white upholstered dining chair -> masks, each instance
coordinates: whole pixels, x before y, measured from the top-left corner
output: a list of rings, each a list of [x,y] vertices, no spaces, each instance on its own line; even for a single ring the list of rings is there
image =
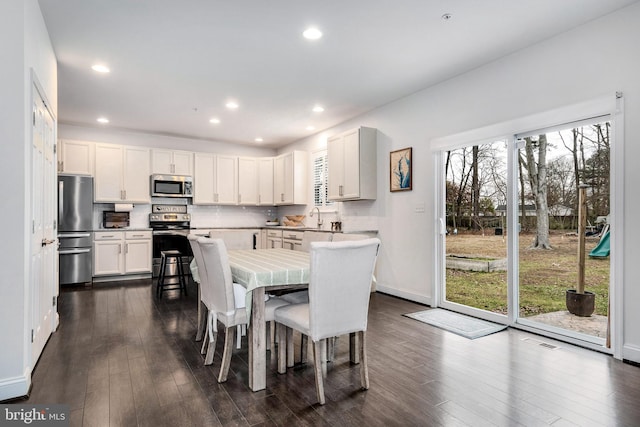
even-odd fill
[[[355,241],[335,242],[315,242],[311,244],[310,261],[309,303],[294,304],[279,308],[275,312],[275,319],[279,328],[278,373],[285,373],[287,361],[287,338],[291,338],[291,330],[297,330],[310,337],[313,342],[316,389],[319,404],[325,404],[323,377],[326,373],[326,339],[346,334],[357,333],[361,364],[361,387],[368,390],[369,384],[366,351],[366,333],[371,280],[380,243],[378,238]],[[286,331],[281,330],[286,326]]]
[[[207,315],[207,307],[203,304],[201,296],[201,280],[198,266],[203,265],[202,254],[198,242],[197,243],[198,236],[194,234],[189,234],[187,237],[193,254],[193,258],[190,264],[190,268],[193,279],[197,286],[198,290],[197,330],[195,340],[198,341],[202,340],[204,334]]]
[[[332,233],[317,231],[304,231],[303,234],[301,246],[301,251],[309,252],[311,243],[313,242],[332,241]],[[301,290],[283,294],[281,298],[292,304],[304,303],[308,302],[308,290]],[[303,339],[303,346],[305,343]]]
[[[198,301],[197,322],[196,341],[202,341],[206,326],[208,310],[206,305],[203,302],[201,292],[202,286],[201,281],[207,279],[201,250],[197,240],[201,236],[190,234],[187,237],[190,244],[193,256],[190,266],[192,277],[198,288]],[[246,290],[239,284],[234,287],[234,298],[238,308],[245,306],[245,300]],[[241,332],[246,325],[237,325],[237,349],[241,348]],[[202,270],[203,278],[199,277]],[[199,269],[198,265],[203,266]]]
[[[214,356],[217,334],[217,322],[220,321],[225,327],[225,339],[222,362],[217,382],[226,382],[233,349],[234,331],[238,325],[246,325],[248,321],[246,308],[237,297],[238,293],[246,294],[246,289],[239,284],[233,282],[227,251],[223,240],[200,237],[197,241],[201,251],[202,261],[205,272],[199,267],[199,273],[202,285],[202,300],[208,309],[206,329],[203,341],[203,352],[206,346],[205,366],[211,364]],[[265,321],[273,321],[276,308],[289,304],[277,298],[272,298],[265,302]]]

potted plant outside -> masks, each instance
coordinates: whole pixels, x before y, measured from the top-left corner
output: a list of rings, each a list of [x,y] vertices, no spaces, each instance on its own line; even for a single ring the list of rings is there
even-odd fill
[[[591,292],[585,291],[585,261],[586,257],[585,248],[586,224],[587,220],[587,206],[586,193],[587,185],[581,184],[579,188],[578,232],[579,239],[578,250],[578,275],[576,289],[570,289],[566,291],[566,305],[569,312],[577,316],[588,317],[593,314],[595,307],[595,294]]]

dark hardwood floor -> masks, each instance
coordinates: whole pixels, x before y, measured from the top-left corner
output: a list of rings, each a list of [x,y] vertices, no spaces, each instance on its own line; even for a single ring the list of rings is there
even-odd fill
[[[382,294],[372,294],[368,332],[370,390],[360,391],[359,367],[349,365],[348,338],[340,339],[325,384],[327,405],[317,405],[312,365],[277,374],[276,352],[268,353],[267,390],[255,393],[248,390],[246,336],[241,350],[235,350],[227,383],[216,383],[223,341],[219,340],[214,365],[205,367],[195,339],[196,291],[191,283],[188,298],[170,291],[157,301],[150,280],[95,285],[88,289],[64,289],[59,298],[60,328],[50,339],[35,370],[31,395],[24,403],[65,403],[71,406],[71,425],[98,426],[216,426],[221,425],[446,426],[539,426],[640,426],[640,368],[598,353],[511,329],[472,341],[402,316],[425,307]],[[541,343],[554,344],[560,348],[551,349]]]

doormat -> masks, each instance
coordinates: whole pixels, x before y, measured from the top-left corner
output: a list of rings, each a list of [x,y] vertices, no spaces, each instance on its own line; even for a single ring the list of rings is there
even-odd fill
[[[424,323],[432,325],[470,339],[474,339],[495,333],[506,329],[507,325],[502,325],[476,318],[457,313],[442,309],[431,309],[404,315]]]

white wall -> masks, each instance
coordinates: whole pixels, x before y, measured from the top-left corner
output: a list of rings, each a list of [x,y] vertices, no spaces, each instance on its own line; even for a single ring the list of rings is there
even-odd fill
[[[322,133],[295,143],[283,149],[314,149],[325,146],[327,136],[358,126],[378,128],[378,199],[374,202],[345,203],[343,210],[356,216],[378,215],[379,234],[383,244],[378,266],[378,289],[420,301],[430,302],[433,296],[434,245],[437,229],[434,215],[433,158],[430,140],[605,96],[613,97],[616,90],[624,93],[626,110],[625,133],[625,210],[624,232],[625,237],[624,300],[624,358],[640,362],[640,312],[635,306],[640,300],[640,288],[637,284],[634,262],[639,256],[640,229],[635,224],[635,216],[640,208],[640,195],[633,186],[640,181],[640,169],[634,164],[640,157],[640,145],[635,141],[640,132],[640,77],[640,50],[637,45],[640,38],[640,4],[636,4],[480,68],[404,98]],[[413,146],[413,191],[404,193],[389,193],[389,151]],[[426,213],[416,213],[416,208],[425,203]]]
[[[57,80],[55,56],[36,0],[4,0],[0,5],[0,50],[3,64],[0,68],[0,170],[0,183],[3,196],[2,222],[7,225],[0,240],[0,270],[2,274],[0,282],[0,339],[3,349],[0,353],[0,400],[26,394],[29,386],[31,369],[29,332],[31,325],[29,306],[29,285],[30,277],[29,264],[30,172],[31,110],[31,68],[35,72],[56,115],[57,113]]]

